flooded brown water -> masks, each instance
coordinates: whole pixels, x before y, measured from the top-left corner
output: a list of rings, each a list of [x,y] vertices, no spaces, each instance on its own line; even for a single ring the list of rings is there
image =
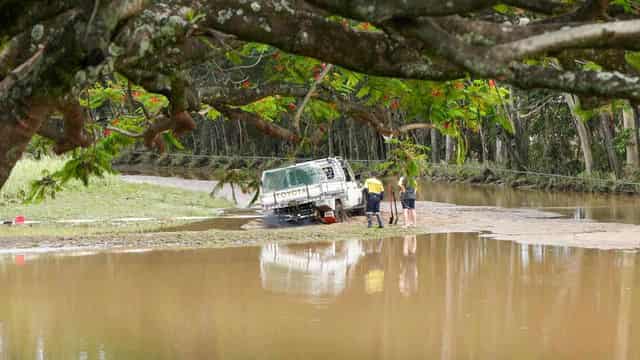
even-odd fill
[[[420,184],[419,193],[419,200],[450,203],[458,205],[477,206],[495,206],[509,208],[533,208],[556,213],[566,217],[585,219],[607,222],[615,222],[633,224],[640,224],[640,198],[636,195],[614,195],[570,192],[548,192],[536,190],[522,190],[491,185],[473,185],[462,183],[449,183],[425,181]]]
[[[631,324],[640,322],[640,279],[635,252],[589,250],[563,247],[548,247],[482,239],[472,234],[446,234],[372,241],[267,246],[260,248],[247,248],[131,253],[105,253],[77,256],[55,254],[0,257],[0,360],[21,359],[588,359],[640,359],[640,331]]]

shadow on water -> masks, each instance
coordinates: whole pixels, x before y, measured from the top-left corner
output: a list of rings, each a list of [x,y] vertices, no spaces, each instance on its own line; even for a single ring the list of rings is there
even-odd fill
[[[313,359],[636,359],[640,357],[640,335],[631,324],[640,322],[640,277],[637,253],[522,244],[484,239],[474,234],[443,234],[427,236],[412,236],[383,240],[358,240],[289,245],[273,244],[264,247],[132,253],[103,253],[87,256],[39,255],[0,257],[0,360],[21,358],[192,359],[234,359],[238,358]]]

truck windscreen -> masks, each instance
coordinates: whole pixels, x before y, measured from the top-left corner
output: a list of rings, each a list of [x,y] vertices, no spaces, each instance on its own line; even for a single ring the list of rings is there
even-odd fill
[[[277,191],[308,185],[319,184],[323,179],[323,173],[319,168],[312,166],[299,166],[301,167],[296,167],[277,170],[266,172],[263,179],[263,192],[270,192]]]

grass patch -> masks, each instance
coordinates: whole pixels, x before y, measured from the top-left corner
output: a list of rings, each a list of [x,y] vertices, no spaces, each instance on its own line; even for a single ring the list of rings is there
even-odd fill
[[[32,204],[24,204],[21,200],[21,194],[28,191],[30,182],[42,176],[42,169],[54,170],[64,164],[64,158],[49,158],[42,161],[23,160],[18,163],[7,184],[0,194],[0,219],[12,219],[17,215],[23,215],[29,220],[45,221],[56,220],[87,219],[107,220],[128,217],[140,217],[165,218],[185,216],[212,216],[215,209],[232,206],[227,200],[213,199],[205,193],[147,184],[132,184],[124,182],[116,175],[109,175],[102,179],[95,179],[87,188],[79,182],[72,182],[65,191],[59,192],[55,199],[48,199],[40,203]]]

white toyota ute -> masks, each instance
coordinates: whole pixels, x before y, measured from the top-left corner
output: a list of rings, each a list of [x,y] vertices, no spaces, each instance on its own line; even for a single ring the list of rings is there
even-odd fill
[[[262,178],[261,205],[266,214],[271,213],[277,216],[279,220],[287,222],[296,222],[306,219],[317,219],[327,223],[343,221],[346,217],[347,213],[360,214],[364,212],[365,203],[361,184],[356,178],[348,162],[338,157],[333,157],[300,163],[290,166],[263,171]]]

